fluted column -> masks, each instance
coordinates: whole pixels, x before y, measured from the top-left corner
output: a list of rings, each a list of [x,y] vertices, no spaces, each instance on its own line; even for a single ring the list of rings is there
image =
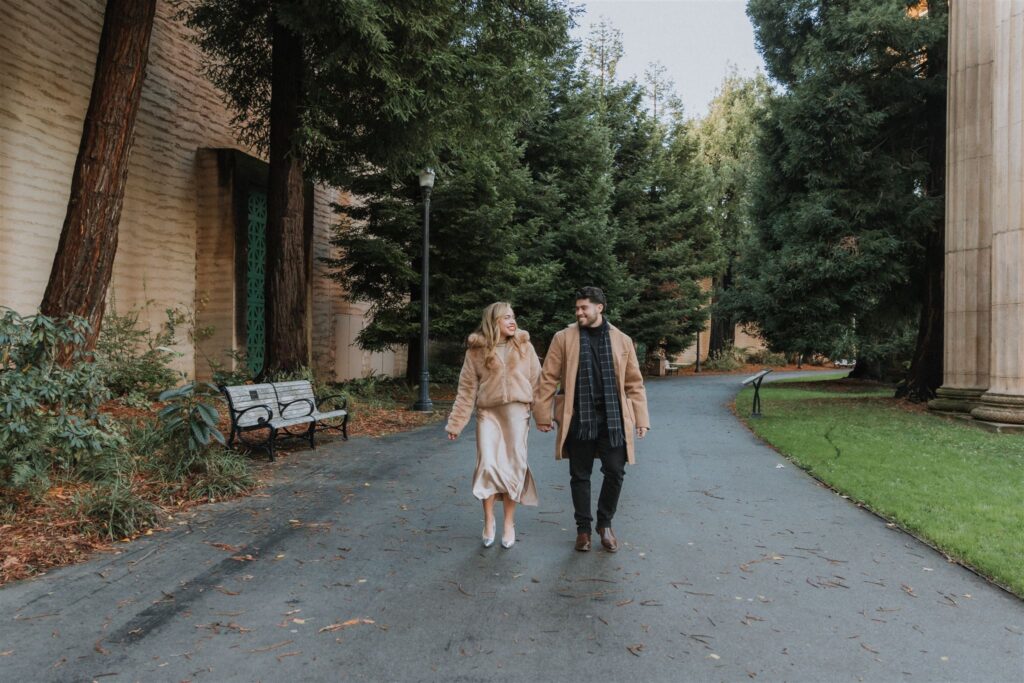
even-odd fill
[[[995,31],[994,5],[1004,1],[953,0],[950,7],[947,113],[947,166],[946,170],[944,372],[943,385],[929,405],[932,409],[967,413],[975,406],[989,385],[991,219],[993,94]]]
[[[992,306],[991,360],[989,388],[972,414],[976,419],[1024,425],[1024,0],[999,0],[994,2],[997,40],[995,52],[993,130],[994,163],[993,167]]]

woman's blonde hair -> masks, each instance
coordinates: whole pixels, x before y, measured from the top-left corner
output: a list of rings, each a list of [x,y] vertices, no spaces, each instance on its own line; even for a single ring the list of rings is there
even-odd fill
[[[511,304],[504,302],[496,302],[484,308],[480,325],[475,333],[484,340],[485,358],[485,363],[488,367],[492,366],[497,356],[496,347],[504,339],[499,324],[501,319],[512,310]],[[510,340],[511,345],[518,345],[514,335]]]

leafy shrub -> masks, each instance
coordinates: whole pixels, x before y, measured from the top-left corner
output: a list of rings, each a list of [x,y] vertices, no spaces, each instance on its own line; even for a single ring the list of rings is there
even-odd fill
[[[248,461],[239,453],[215,447],[214,442],[225,444],[224,436],[218,429],[219,415],[215,406],[205,402],[204,398],[213,398],[218,392],[212,384],[191,382],[161,394],[160,399],[168,404],[158,413],[166,441],[158,459],[164,479],[171,481],[189,479],[188,496],[194,499],[205,498],[211,500],[241,493],[253,486],[254,482]]]
[[[708,370],[721,371],[729,371],[741,368],[746,364],[746,355],[744,350],[732,346],[728,346],[722,350],[712,355],[704,364],[704,368]]]
[[[201,382],[189,382],[179,387],[165,391],[159,396],[159,400],[167,404],[158,414],[167,443],[168,450],[180,457],[181,469],[177,474],[184,475],[191,466],[192,461],[200,455],[215,441],[224,444],[225,438],[218,428],[219,414],[215,406],[203,401],[204,395],[215,395],[219,392],[212,384]]]
[[[431,382],[441,384],[457,384],[461,370],[461,366],[445,364],[438,364],[430,368],[430,376]]]
[[[105,316],[96,347],[96,359],[103,375],[103,381],[114,396],[123,398],[126,404],[145,407],[152,395],[175,384],[179,375],[169,367],[174,358],[182,355],[171,348],[176,342],[177,328],[188,320],[186,314],[176,309],[166,309],[166,320],[156,334],[140,326],[139,318],[144,309],[133,309],[121,316],[113,305]]]
[[[212,380],[215,385],[223,385],[232,386],[244,384],[254,378],[256,373],[251,370],[248,361],[247,354],[243,351],[233,349],[226,352],[235,365],[234,369],[230,369],[223,363],[211,358],[207,358],[207,363],[211,371]]]
[[[129,482],[120,479],[112,483],[99,485],[77,495],[74,502],[80,514],[87,519],[83,531],[96,532],[109,539],[113,540],[132,536],[155,524],[157,517],[157,507],[135,494]]]
[[[773,352],[767,349],[758,349],[747,353],[747,359],[748,363],[771,366],[785,366],[787,362],[785,354]]]
[[[19,489],[37,491],[46,488],[48,475],[55,467],[70,471],[88,462],[108,456],[123,446],[123,441],[106,416],[99,414],[99,406],[110,397],[98,367],[82,349],[90,325],[82,318],[74,317],[58,320],[41,315],[22,317],[10,309],[0,309],[4,312],[0,316],[0,484]],[[57,361],[66,356],[70,363],[64,365]]]

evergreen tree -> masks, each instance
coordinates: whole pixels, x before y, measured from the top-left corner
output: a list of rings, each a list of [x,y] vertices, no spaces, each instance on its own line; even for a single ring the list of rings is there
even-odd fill
[[[695,124],[699,160],[706,170],[704,181],[704,196],[713,230],[718,235],[724,251],[720,269],[713,275],[710,339],[708,347],[709,355],[719,353],[734,343],[735,322],[730,312],[720,304],[723,294],[732,287],[735,267],[742,246],[747,243],[751,231],[750,216],[752,170],[756,163],[756,134],[770,90],[766,78],[761,74],[745,79],[734,72],[725,78],[710,106],[708,114]]]
[[[574,49],[566,54],[550,85],[539,114],[520,134],[525,149],[524,162],[529,169],[532,184],[519,209],[517,220],[528,227],[534,237],[521,252],[522,263],[536,270],[548,268],[552,285],[546,288],[532,287],[521,293],[519,308],[526,314],[543,349],[554,333],[572,321],[573,293],[581,287],[591,285],[601,287],[609,299],[608,312],[613,318],[631,305],[635,297],[635,285],[615,254],[617,231],[611,216],[614,156],[611,149],[608,128],[597,114],[601,106],[600,94],[580,66]]]
[[[631,337],[642,345],[649,361],[680,352],[691,343],[707,319],[706,298],[698,282],[712,273],[719,258],[719,244],[707,221],[701,194],[702,172],[696,157],[695,141],[688,125],[678,123],[669,128],[662,125],[644,108],[645,89],[632,80],[608,88],[603,99],[602,118],[608,128],[613,152],[613,202],[611,212],[617,235],[616,254],[629,275],[627,282],[634,294],[623,311]]]
[[[816,0],[751,0],[747,6],[770,74],[786,91],[770,100],[759,147],[760,167],[754,198],[755,236],[740,265],[732,301],[744,320],[757,323],[773,347],[784,351],[843,353],[837,345],[845,339],[863,359],[889,352],[910,320],[919,315],[919,332],[909,387],[914,396],[927,397],[941,380],[941,289],[942,187],[944,157],[946,6],[941,1],[911,6],[901,0],[849,0],[839,3]]]
[[[209,58],[208,75],[225,93],[243,138],[270,152],[271,179],[283,179],[270,190],[279,197],[268,217],[268,244],[282,244],[288,253],[268,253],[268,266],[268,358],[277,358],[276,369],[291,369],[301,362],[295,330],[304,330],[305,309],[286,296],[304,292],[305,269],[295,265],[294,245],[302,245],[301,221],[296,219],[304,177],[347,187],[372,168],[399,180],[439,160],[444,150],[486,145],[487,132],[513,112],[522,92],[533,84],[536,64],[564,43],[569,17],[560,0],[527,0],[518,3],[402,2],[391,0],[314,0],[271,2],[264,0],[186,0],[181,13]]]
[[[430,331],[432,340],[459,343],[478,323],[481,309],[497,300],[517,301],[517,292],[528,281],[531,287],[550,284],[542,271],[521,266],[517,250],[530,241],[526,226],[514,223],[517,204],[531,183],[521,159],[522,153],[509,131],[495,137],[493,146],[448,161],[431,194]],[[331,242],[341,256],[325,260],[351,300],[371,302],[369,322],[357,340],[364,349],[379,350],[411,345],[418,339],[421,302],[422,197],[417,182],[395,182],[385,172],[359,177],[353,187],[360,201],[343,209]],[[406,374],[414,380],[420,373],[415,366]]]

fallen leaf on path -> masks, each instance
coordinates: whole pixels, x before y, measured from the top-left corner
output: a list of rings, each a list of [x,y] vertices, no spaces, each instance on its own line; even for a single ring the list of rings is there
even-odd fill
[[[291,652],[283,653],[275,657],[280,662],[285,658],[300,655],[302,654],[302,651],[295,651]]]
[[[235,546],[227,543],[217,542],[207,542],[209,546],[228,552],[235,553],[239,552],[242,548],[242,546]]]
[[[0,657],[5,657],[10,656],[16,651],[12,650],[10,650],[6,651],[0,652]]]
[[[109,654],[109,650],[108,650],[102,646],[102,638],[95,642],[93,650],[100,654],[105,655]]]
[[[879,654],[879,652],[865,644],[866,643],[861,642],[860,645],[862,648],[874,654]]]
[[[215,589],[224,594],[230,596],[236,596],[240,595],[240,592],[237,592],[226,589],[223,585],[216,585]]]
[[[641,643],[626,646],[628,651],[635,656],[639,657],[641,652],[645,650],[645,645]]]
[[[341,623],[334,623],[319,629],[318,633],[329,632],[333,632],[357,625],[372,625],[376,623],[374,620],[370,619],[354,618]]]
[[[246,554],[244,555],[240,555],[232,556],[230,559],[241,562],[254,561],[255,557],[250,554]]]
[[[247,651],[250,653],[259,653],[271,651],[292,643],[295,641],[291,640],[286,640],[266,647],[251,649]]]
[[[914,592],[913,588],[906,584],[901,584],[902,590],[909,595],[916,598],[918,597]]]

